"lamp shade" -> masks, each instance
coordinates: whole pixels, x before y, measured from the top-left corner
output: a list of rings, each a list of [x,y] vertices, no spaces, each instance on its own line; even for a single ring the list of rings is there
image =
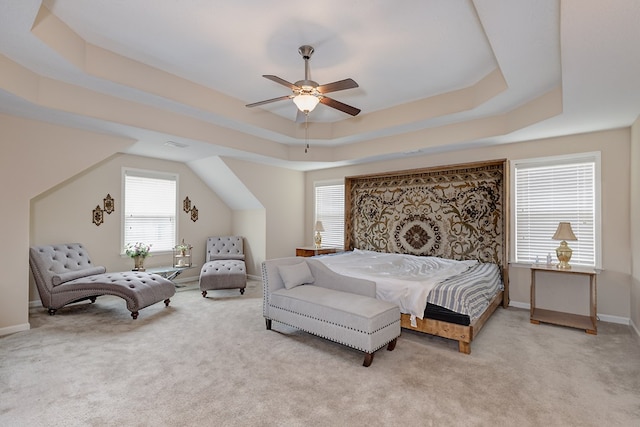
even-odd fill
[[[556,231],[552,238],[553,240],[574,241],[578,240],[572,230],[570,222],[560,222]]]
[[[323,226],[322,221],[318,221],[320,220],[316,221],[315,227],[314,229],[315,231],[319,231],[323,232],[325,231]]]
[[[310,112],[316,107],[319,102],[319,100],[316,96],[308,94],[299,94],[293,98],[293,101],[301,112]]]

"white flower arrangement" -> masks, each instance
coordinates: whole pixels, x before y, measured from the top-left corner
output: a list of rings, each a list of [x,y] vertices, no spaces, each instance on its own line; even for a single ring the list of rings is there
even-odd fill
[[[147,244],[140,242],[134,243],[128,243],[125,247],[125,251],[126,255],[133,258],[138,256],[145,257],[150,255],[151,244]]]

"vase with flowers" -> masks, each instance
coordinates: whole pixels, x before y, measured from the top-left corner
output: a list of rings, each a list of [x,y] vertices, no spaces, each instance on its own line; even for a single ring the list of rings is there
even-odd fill
[[[135,266],[133,271],[144,271],[144,259],[150,255],[151,244],[147,244],[140,242],[134,243],[128,243],[125,247],[125,251],[126,255],[134,259]]]

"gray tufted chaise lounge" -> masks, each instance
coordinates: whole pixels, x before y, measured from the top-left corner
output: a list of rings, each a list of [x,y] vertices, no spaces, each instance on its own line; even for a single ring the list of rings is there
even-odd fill
[[[170,281],[158,275],[142,272],[127,272],[107,273],[104,266],[94,266],[85,248],[80,243],[71,243],[31,247],[29,252],[31,269],[43,306],[47,308],[50,315],[54,315],[57,310],[67,304],[88,299],[95,303],[96,297],[103,295],[114,295],[124,299],[134,320],[138,317],[139,310],[163,300],[167,307],[171,298],[175,293],[175,285]]]
[[[207,290],[228,289],[239,289],[242,295],[246,287],[247,279],[245,261],[245,256],[243,250],[243,240],[242,236],[222,236],[220,237],[208,237],[206,247],[206,262],[201,269],[199,284],[203,297],[207,297]]]

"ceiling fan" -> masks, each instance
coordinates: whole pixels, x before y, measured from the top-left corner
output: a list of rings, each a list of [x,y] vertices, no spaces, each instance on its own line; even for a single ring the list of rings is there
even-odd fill
[[[262,75],[267,79],[292,89],[292,94],[245,105],[249,108],[287,99],[292,99],[298,108],[297,122],[304,121],[305,117],[311,111],[320,103],[354,116],[360,113],[361,110],[352,106],[340,102],[325,95],[328,93],[359,87],[357,83],[351,78],[346,79],[322,85],[310,79],[309,61],[314,51],[314,47],[307,45],[300,46],[298,51],[304,60],[305,66],[305,75],[304,80],[298,81],[294,84],[274,75]]]

